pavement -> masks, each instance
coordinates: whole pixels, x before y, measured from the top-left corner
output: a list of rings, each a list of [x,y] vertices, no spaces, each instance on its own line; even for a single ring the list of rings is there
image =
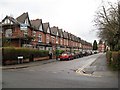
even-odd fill
[[[118,77],[118,72],[116,71],[111,70],[108,66],[107,63],[106,59],[105,54],[101,54],[101,56],[100,56],[90,64],[85,67],[80,71],[79,72],[83,75],[95,76],[99,77],[106,76],[114,76]]]
[[[26,63],[18,64],[12,65],[0,66],[0,69],[4,70],[11,69],[17,69],[30,67],[35,66],[37,66],[49,63],[56,62],[58,60],[54,59],[48,59],[50,60],[37,61]]]

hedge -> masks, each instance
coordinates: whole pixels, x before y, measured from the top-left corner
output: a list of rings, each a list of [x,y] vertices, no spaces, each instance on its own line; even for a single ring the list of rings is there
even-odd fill
[[[107,61],[109,66],[113,68],[112,69],[116,70],[120,70],[120,51],[108,51],[106,54]]]
[[[32,55],[35,57],[33,58],[42,57],[48,56],[48,51],[44,50],[38,50],[26,48],[20,48],[8,47],[4,47],[3,46],[2,51],[3,60],[17,60],[17,58],[20,54],[20,57],[22,55],[24,59],[27,59]]]

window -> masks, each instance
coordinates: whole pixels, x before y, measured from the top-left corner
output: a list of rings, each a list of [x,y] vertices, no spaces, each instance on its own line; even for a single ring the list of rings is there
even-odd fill
[[[28,35],[28,31],[26,30],[24,30],[24,36],[26,37]]]
[[[64,38],[64,45],[66,45],[66,40]]]
[[[56,42],[58,45],[58,37],[56,37]]]
[[[52,43],[54,43],[54,37],[52,37]]]
[[[62,46],[62,37],[61,39],[61,42],[60,42]]]
[[[66,44],[68,45],[68,40],[66,40]]]
[[[38,42],[42,42],[42,35],[40,33],[38,36]]]
[[[49,36],[47,36],[46,41],[46,43],[49,43]]]
[[[7,29],[5,33],[5,37],[11,37],[12,35],[12,29]]]
[[[37,36],[36,35],[36,31],[33,31],[33,37]]]

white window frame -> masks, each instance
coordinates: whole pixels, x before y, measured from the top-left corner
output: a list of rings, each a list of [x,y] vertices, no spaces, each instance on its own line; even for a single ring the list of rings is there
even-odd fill
[[[56,38],[52,37],[52,43],[54,43],[55,39]]]
[[[26,30],[23,31],[24,37],[28,35],[28,31]]]
[[[12,29],[6,29],[5,33],[5,37],[12,37]],[[8,31],[9,31],[9,32],[8,33]]]
[[[63,41],[61,37],[60,43],[62,46],[62,41]]]
[[[49,36],[47,36],[46,39],[46,43],[49,43]]]
[[[38,36],[38,42],[42,42],[42,35],[40,33]]]
[[[36,31],[31,32],[33,33],[33,37],[37,36],[36,35]]]

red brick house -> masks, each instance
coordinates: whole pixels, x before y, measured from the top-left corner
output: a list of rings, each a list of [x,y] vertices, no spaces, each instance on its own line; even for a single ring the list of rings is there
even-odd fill
[[[59,28],[54,26],[50,28],[51,32],[51,42],[53,51],[55,51],[59,44],[58,29]]]
[[[25,13],[23,14],[16,19],[12,18],[14,17],[6,16],[2,21],[2,25],[3,39],[3,46],[13,46],[17,47],[26,46],[30,46],[30,42],[32,38],[31,35],[32,37],[31,28],[31,22],[30,24],[28,13]],[[18,19],[21,18],[20,20]]]
[[[98,46],[98,51],[100,52],[104,52],[105,50],[105,45],[103,41],[101,40],[100,39]]]
[[[59,43],[60,50],[64,50],[64,43],[63,34],[63,30],[62,29],[58,29],[58,31]]]
[[[37,19],[35,20],[31,20],[31,22],[33,29],[32,34],[34,38],[33,39],[31,43],[32,43],[32,45],[36,47],[40,50],[45,50],[45,46],[46,42],[45,43],[46,39],[43,28],[42,19]]]
[[[69,39],[68,41],[69,35],[69,33],[65,31],[63,33],[63,38],[64,42],[63,46],[64,44],[64,50],[69,51],[70,51],[69,44]]]
[[[52,45],[51,41],[52,43],[51,36],[51,32],[50,25],[47,21],[47,23],[43,23],[43,28],[45,35],[45,40],[46,48],[45,46],[46,50],[51,50],[52,52]]]
[[[56,50],[57,48],[61,50],[73,51],[76,50],[90,50],[92,49],[92,45],[86,41],[85,40],[81,40],[81,38],[74,35],[68,32],[58,28],[58,27],[53,26],[51,28],[49,23],[42,23],[42,19],[31,20],[30,21],[29,16],[27,11],[26,13],[24,13],[18,17],[16,19],[10,16],[6,16],[1,22],[2,28],[2,32],[1,34],[3,38],[3,46],[7,46],[22,47],[29,47],[36,48],[40,50]],[[100,43],[99,48],[99,50],[102,51],[104,47]]]
[[[25,47],[31,47],[32,45],[31,46],[31,41],[33,37],[32,36],[32,29],[31,24],[28,13],[27,11],[26,13],[24,13],[16,18],[16,19],[20,24],[20,30],[16,30],[19,31],[20,31],[20,33],[18,32],[17,34],[22,34],[20,35],[23,39],[24,36],[24,40],[20,40],[23,41],[22,46]]]

